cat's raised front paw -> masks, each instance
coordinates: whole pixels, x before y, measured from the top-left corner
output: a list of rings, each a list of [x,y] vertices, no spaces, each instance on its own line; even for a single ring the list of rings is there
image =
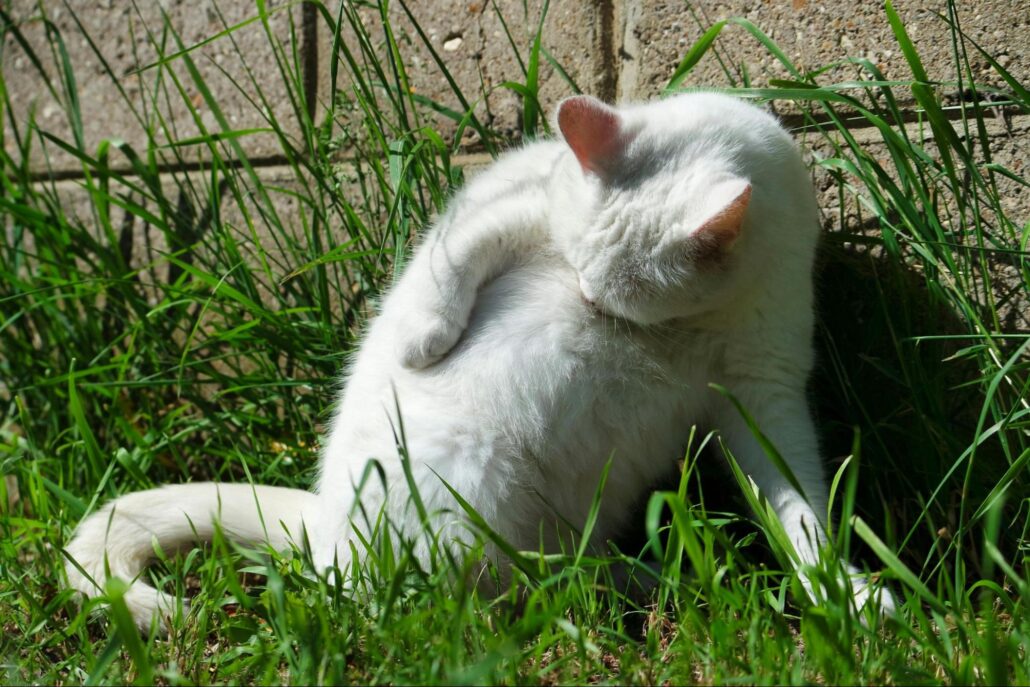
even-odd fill
[[[449,353],[461,337],[465,327],[442,317],[438,316],[430,318],[420,318],[421,321],[406,321],[401,325],[402,329],[398,337],[399,356],[402,364],[409,369],[421,369],[436,363]]]

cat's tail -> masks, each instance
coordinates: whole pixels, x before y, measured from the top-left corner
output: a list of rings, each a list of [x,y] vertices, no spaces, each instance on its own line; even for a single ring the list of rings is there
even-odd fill
[[[161,620],[171,615],[175,598],[136,579],[155,555],[155,546],[170,555],[197,542],[209,541],[214,535],[216,523],[230,540],[249,545],[269,544],[279,550],[303,544],[303,521],[315,504],[315,494],[301,490],[249,484],[195,483],[167,486],[128,494],[114,500],[81,522],[65,551],[69,559],[65,566],[70,586],[89,596],[101,595],[107,577],[117,577],[132,583],[124,598],[135,621],[142,630],[149,631],[156,616],[158,631],[165,630]]]

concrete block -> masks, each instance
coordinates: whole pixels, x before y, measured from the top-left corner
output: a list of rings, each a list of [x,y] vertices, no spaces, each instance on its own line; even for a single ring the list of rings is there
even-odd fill
[[[986,299],[988,277],[1004,331],[1021,331],[1030,329],[1030,297],[1014,251],[1022,250],[1018,243],[1022,228],[1030,224],[1030,188],[999,174],[995,177],[1000,205],[1007,219],[1015,225],[1014,237],[1009,228],[1003,226],[995,212],[988,206],[967,209],[964,222],[950,193],[943,193],[935,199],[950,241],[968,246],[975,257],[979,248],[973,240],[973,211],[989,237],[981,266],[979,258],[972,260],[973,298]],[[851,253],[881,258],[883,251],[880,246],[863,242],[859,237],[878,238],[882,236],[882,227],[874,212],[858,198],[869,195],[860,183],[846,176],[845,180],[852,188],[840,195],[838,182],[823,168],[816,165],[813,169],[813,178],[819,200],[823,225],[832,243],[841,243]],[[1030,116],[988,120],[987,127],[992,161],[1018,175],[1027,175],[1026,160],[1030,159]],[[852,132],[854,137],[866,152],[896,181],[897,177],[890,155],[877,129],[863,129]],[[799,141],[810,159],[833,156],[833,150],[826,140],[814,135]],[[940,159],[929,128],[910,124],[907,129],[911,140],[921,141],[929,156]],[[975,158],[983,174],[986,160],[978,149]],[[921,260],[910,254],[910,264],[919,265]],[[847,241],[842,234],[856,238]]]
[[[627,0],[616,21],[622,40],[618,91],[621,98],[649,98],[661,91],[690,47],[714,23],[732,17],[744,17],[764,31],[802,71],[826,65],[849,56],[867,58],[881,69],[888,79],[912,79],[911,72],[893,35],[881,2],[829,2],[822,0],[766,0],[758,3],[739,0],[672,2],[657,0]],[[961,28],[1025,84],[1030,82],[1030,0],[985,0],[973,3],[957,3]],[[684,86],[725,86],[730,84],[717,55],[732,72],[745,65],[753,86],[765,86],[770,78],[788,78],[788,71],[741,26],[727,25],[713,47],[694,70]],[[937,14],[947,15],[946,0],[898,0],[894,3],[932,80],[955,81],[950,28]],[[969,45],[974,76],[992,85],[1002,85],[985,60]],[[819,77],[823,83],[854,79],[858,74],[856,67],[845,67]]]
[[[1030,116],[990,119],[985,122],[992,162],[1002,166],[1017,175],[1027,175],[1026,160],[1030,159]],[[1030,188],[1000,174],[995,176],[1000,202],[1005,214],[1020,227],[1030,221]],[[894,168],[887,149],[878,130],[869,128],[852,131],[852,136],[885,170],[892,172]],[[833,180],[827,172],[817,167],[813,170],[816,187],[820,195],[821,206],[825,209],[839,206]],[[911,139],[922,144],[925,151],[936,160],[940,157],[929,127],[909,124],[906,129]],[[811,159],[813,151],[822,158],[832,155],[833,151],[825,140],[815,133],[799,137],[799,143]],[[977,142],[975,158],[980,166],[981,173],[987,174],[983,166],[987,162]],[[857,221],[859,217],[856,207],[853,214],[849,209],[848,216]],[[964,140],[965,136],[960,127],[955,127],[959,137]],[[985,208],[982,216],[990,218],[990,210]]]
[[[542,1],[532,0],[524,13],[522,0],[477,1],[461,0],[418,2],[407,2],[415,19],[480,120],[485,125],[515,137],[521,131],[522,97],[501,85],[507,81],[526,82],[518,59],[503,29],[506,23],[524,63],[528,58],[532,37],[539,23]],[[551,2],[544,24],[542,44],[582,90],[609,99],[614,95],[611,44],[611,7],[603,0],[584,2]],[[412,90],[451,109],[462,111],[459,100],[399,2],[391,2],[389,18],[400,47]],[[549,117],[557,100],[575,92],[555,69],[542,58],[539,74],[540,100]],[[324,24],[320,28],[320,98],[325,98],[329,91],[329,53],[332,38]],[[386,60],[382,24],[377,9],[365,8],[358,11],[382,58]],[[448,136],[455,134],[456,126],[451,120],[427,110],[435,129]],[[346,23],[342,35],[348,45],[357,46],[353,30]],[[336,86],[346,92],[351,86],[342,68]],[[468,128],[461,143],[474,146],[478,137]]]
[[[146,126],[153,127],[158,145],[199,135],[196,116],[210,133],[222,130],[181,60],[176,60],[172,69],[186,93],[180,93],[169,74],[155,68],[136,75],[132,71],[159,59],[152,42],[164,42],[163,55],[172,55],[179,50],[172,36],[163,34],[162,11],[167,13],[169,25],[177,31],[188,48],[258,14],[253,4],[212,0],[142,0],[138,3],[85,0],[71,0],[69,8],[55,1],[44,5],[45,16],[62,35],[78,88],[86,150],[92,153],[103,138],[121,138],[142,152],[147,142]],[[299,131],[265,28],[257,21],[189,53],[233,130],[267,127],[258,98],[245,66],[252,70],[274,116],[290,135]],[[73,143],[72,129],[61,101],[55,100],[43,85],[44,80],[10,32],[4,41],[2,69],[22,135],[30,107],[34,109],[38,127]],[[7,9],[63,99],[58,66],[48,44],[46,30],[35,0],[12,0]],[[299,7],[272,13],[269,25],[290,55],[290,22],[296,22],[296,36],[302,36]],[[69,155],[49,145],[49,165],[37,141],[30,160],[37,169],[76,170],[81,165]],[[255,134],[241,140],[248,155],[257,158],[277,155],[280,145],[272,134]],[[90,36],[125,91],[124,98],[85,37]],[[180,150],[188,159],[201,160],[209,156],[205,145]],[[5,116],[5,149],[14,155],[10,125]],[[271,8],[286,6],[285,0],[268,3]]]

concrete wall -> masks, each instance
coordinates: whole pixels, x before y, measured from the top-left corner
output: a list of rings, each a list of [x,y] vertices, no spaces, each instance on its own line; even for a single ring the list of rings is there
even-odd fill
[[[906,79],[910,76],[878,1],[832,2],[825,0],[669,0],[552,0],[544,27],[544,44],[582,90],[609,100],[650,98],[659,92],[689,47],[717,20],[740,15],[762,28],[800,67],[815,67],[846,56],[865,57],[879,66],[888,78]],[[44,2],[47,18],[62,33],[79,88],[85,148],[93,151],[103,138],[121,138],[142,149],[147,136],[132,114],[117,104],[121,98],[107,73],[118,75],[121,87],[132,97],[153,73],[135,74],[132,70],[155,59],[146,31],[160,31],[163,10],[189,46],[257,14],[250,1],[172,0],[116,0],[68,0],[83,24],[81,28],[61,2]],[[522,76],[491,0],[408,0],[413,13],[465,92],[473,95]],[[283,86],[260,76],[277,73],[270,44],[259,21],[227,37],[220,38],[191,53],[232,129],[263,126],[262,118],[247,96],[248,65],[269,97],[269,105],[290,134],[296,129]],[[963,29],[1024,83],[1030,83],[1030,0],[972,0],[958,3]],[[754,86],[786,75],[770,54],[739,26],[730,26],[691,76],[688,85],[724,85],[746,73]],[[299,80],[312,102],[327,98],[329,35],[312,6],[296,6],[272,15],[270,29],[303,58]],[[23,124],[31,109],[42,127],[70,140],[72,133],[58,103],[42,86],[35,67],[9,32],[3,49],[3,74],[17,120]],[[945,0],[897,0],[896,5],[933,78],[953,80],[950,33],[937,14],[948,12]],[[389,11],[406,53],[412,88],[449,106],[457,108],[456,98],[396,0]],[[184,76],[186,96],[197,109],[192,114],[173,83],[166,84],[171,94],[147,105],[162,114],[166,129],[157,133],[158,141],[187,138],[198,131],[194,117],[217,131],[217,116]],[[57,76],[35,0],[7,0],[3,6],[53,77]],[[1027,117],[1000,118],[993,130],[1000,160],[1018,171],[1030,150]],[[481,118],[497,128],[518,131],[520,100],[508,89],[494,88],[476,109]],[[43,177],[75,178],[82,170],[75,158],[51,146],[46,157],[38,144],[29,152],[29,164]],[[538,21],[541,0],[531,0],[525,15],[522,0],[496,0],[510,30],[525,51],[527,33]],[[273,178],[283,161],[273,135],[256,135],[241,139],[251,158]],[[541,72],[541,98],[546,109],[571,91],[570,85],[546,63]],[[1027,193],[1014,187],[1012,201],[1026,217]],[[17,160],[10,122],[5,118],[5,148]],[[194,147],[186,164],[204,166],[204,147]],[[986,61],[972,54],[973,70],[979,78],[988,74]],[[856,70],[841,68],[834,78],[855,79]],[[379,21],[375,10],[361,10],[370,24]],[[104,59],[97,58],[86,36],[95,41]],[[469,131],[468,150],[475,153],[476,139]],[[329,11],[336,13],[336,0],[328,0]]]

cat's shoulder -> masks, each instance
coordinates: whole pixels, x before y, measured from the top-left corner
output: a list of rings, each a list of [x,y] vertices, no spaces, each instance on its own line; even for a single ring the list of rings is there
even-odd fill
[[[487,165],[472,171],[472,179],[515,179],[545,177],[549,175],[554,165],[567,149],[558,141],[547,139],[528,142],[504,151],[493,161]]]
[[[460,193],[468,201],[475,203],[487,203],[516,194],[526,194],[533,197],[545,192],[556,164],[566,150],[560,143],[552,140],[533,141],[508,150],[487,164],[466,169],[466,182]]]

